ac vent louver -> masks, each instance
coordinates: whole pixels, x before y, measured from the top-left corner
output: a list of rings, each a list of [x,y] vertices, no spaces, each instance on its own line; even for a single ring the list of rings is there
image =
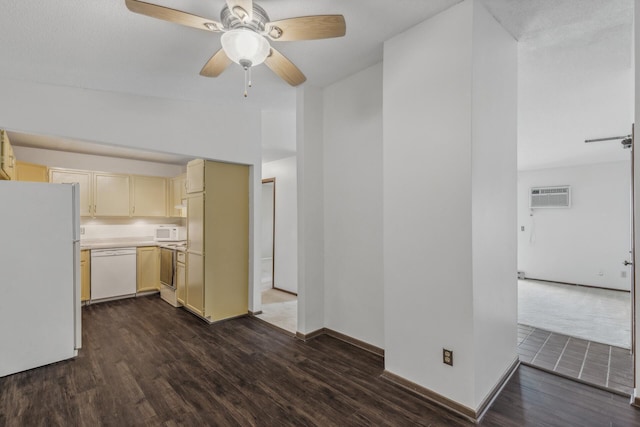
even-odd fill
[[[531,208],[569,208],[571,205],[570,186],[556,186],[552,187],[535,187],[530,189],[529,206]]]

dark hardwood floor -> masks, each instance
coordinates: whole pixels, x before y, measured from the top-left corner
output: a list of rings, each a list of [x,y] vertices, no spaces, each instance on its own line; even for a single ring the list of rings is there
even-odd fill
[[[133,425],[200,426],[204,425],[389,426],[468,426],[472,424],[380,378],[383,368],[383,359],[330,337],[323,336],[305,343],[277,331],[254,318],[242,318],[209,326],[182,310],[173,308],[156,297],[145,297],[83,307],[84,346],[78,358],[14,375],[0,379],[0,426],[126,426]],[[640,411],[631,407],[626,398],[527,367],[520,367],[480,424],[490,426],[640,426]]]

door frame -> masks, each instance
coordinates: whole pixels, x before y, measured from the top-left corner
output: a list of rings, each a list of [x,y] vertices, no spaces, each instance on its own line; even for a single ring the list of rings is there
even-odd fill
[[[272,289],[277,289],[275,285],[275,237],[276,223],[276,177],[262,179],[262,184],[264,189],[264,184],[273,183],[273,201],[272,205],[273,209],[272,216]]]

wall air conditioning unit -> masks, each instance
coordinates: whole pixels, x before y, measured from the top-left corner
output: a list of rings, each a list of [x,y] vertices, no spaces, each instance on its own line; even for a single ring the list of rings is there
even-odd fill
[[[551,187],[536,187],[530,188],[529,206],[531,209],[540,208],[569,208],[571,205],[571,195],[570,186],[555,186]]]

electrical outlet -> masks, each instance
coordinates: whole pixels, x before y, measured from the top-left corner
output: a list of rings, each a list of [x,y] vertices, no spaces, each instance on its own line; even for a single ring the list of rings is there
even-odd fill
[[[80,234],[83,235],[85,234],[85,229],[84,227],[80,227]]]
[[[521,231],[525,231],[525,226],[521,226]]]
[[[453,366],[453,352],[452,350],[444,349],[443,347],[443,363],[448,365]]]

